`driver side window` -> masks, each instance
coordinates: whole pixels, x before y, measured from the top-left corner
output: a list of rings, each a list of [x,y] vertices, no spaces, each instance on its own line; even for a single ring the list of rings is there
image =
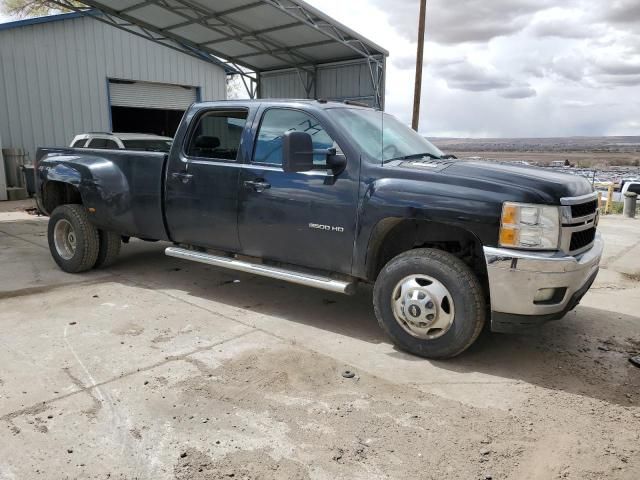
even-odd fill
[[[206,159],[217,160],[236,161],[238,154],[247,116],[247,111],[241,110],[212,110],[200,116],[192,133],[186,149],[187,156]]]
[[[314,150],[323,150],[338,146],[322,127],[317,119],[303,112],[289,109],[274,108],[268,110],[264,113],[258,134],[253,158],[253,162],[278,166],[282,165],[282,144],[284,134],[289,131],[298,131],[305,132],[311,135]],[[320,167],[326,166],[326,154],[316,153],[314,157],[314,165]]]

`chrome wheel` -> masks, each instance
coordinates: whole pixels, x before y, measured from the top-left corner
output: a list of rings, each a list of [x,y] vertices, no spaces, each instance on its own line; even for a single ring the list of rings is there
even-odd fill
[[[74,229],[70,222],[65,219],[59,219],[54,228],[54,244],[57,252],[60,257],[66,260],[70,260],[74,256],[76,248],[77,237]]]
[[[396,321],[412,336],[422,339],[435,339],[445,334],[453,324],[454,318],[454,305],[452,296],[446,287],[439,281],[427,275],[411,275],[400,281],[393,290],[392,299],[393,311]]]

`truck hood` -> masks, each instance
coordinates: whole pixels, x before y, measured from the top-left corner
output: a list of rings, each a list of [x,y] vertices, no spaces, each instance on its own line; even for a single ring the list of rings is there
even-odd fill
[[[403,161],[400,167],[436,173],[455,178],[463,185],[465,180],[471,180],[485,184],[487,189],[490,189],[492,184],[496,186],[515,188],[527,193],[529,197],[538,197],[539,202],[550,204],[558,204],[560,199],[564,197],[576,197],[591,193],[594,189],[588,180],[580,176],[555,172],[554,170],[534,167],[512,165],[494,162],[470,161],[463,160],[446,162],[425,160],[419,161]]]

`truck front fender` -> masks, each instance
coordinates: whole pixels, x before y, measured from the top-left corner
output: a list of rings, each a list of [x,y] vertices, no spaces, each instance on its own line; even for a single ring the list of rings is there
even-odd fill
[[[354,247],[354,256],[353,275],[360,278],[369,278],[371,274],[371,252],[375,250],[387,233],[399,223],[411,220],[433,226],[434,230],[446,226],[467,232],[475,237],[481,244],[496,245],[502,200],[498,192],[494,195],[487,191],[468,187],[456,186],[454,193],[450,185],[422,180],[392,179],[382,179],[373,182],[367,187],[359,205],[359,226]]]

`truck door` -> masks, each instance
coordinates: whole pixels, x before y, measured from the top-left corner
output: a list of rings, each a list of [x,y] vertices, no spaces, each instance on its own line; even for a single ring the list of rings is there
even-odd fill
[[[291,130],[304,131],[312,135],[314,149],[340,148],[314,116],[301,110],[278,107],[264,109],[255,139],[252,157],[241,173],[240,184],[240,208],[238,221],[240,240],[244,254],[319,269],[350,274],[356,219],[359,159],[347,159],[347,169],[336,176],[326,167],[326,154],[318,154],[313,158],[318,170],[301,173],[285,173],[282,168],[282,140],[285,132]]]
[[[175,145],[169,160],[166,181],[165,207],[168,230],[171,238],[174,242],[237,252],[240,248],[237,225],[238,197],[238,183],[242,164],[243,134],[249,111],[245,108],[230,108],[225,107],[199,111],[193,118],[183,146]]]

